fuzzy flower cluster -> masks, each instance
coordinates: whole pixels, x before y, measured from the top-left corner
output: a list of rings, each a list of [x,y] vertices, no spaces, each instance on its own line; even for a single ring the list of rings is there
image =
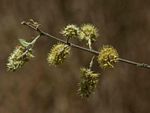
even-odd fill
[[[79,29],[76,25],[70,24],[72,25],[67,25],[61,32],[61,34],[65,37],[70,38],[74,38],[78,37],[79,33]]]
[[[8,59],[7,67],[8,71],[16,71],[17,69],[22,67],[27,61],[30,61],[28,60],[34,57],[32,54],[32,50],[30,49],[31,50],[27,50],[25,47],[21,46],[17,46],[13,52],[13,54],[12,52]]]
[[[52,65],[58,65],[63,63],[66,58],[67,58],[70,53],[70,46],[69,46],[65,44],[59,43],[55,45],[54,45],[51,50],[49,54],[48,53],[48,58],[47,59],[49,64]]]
[[[81,82],[80,80],[78,92],[81,97],[89,97],[91,93],[92,94],[93,93],[96,87],[99,80],[99,74],[95,73],[89,69],[83,68],[80,69],[81,73]]]
[[[103,46],[103,47],[100,51],[98,57],[98,62],[100,65],[100,67],[105,69],[106,68],[113,68],[115,63],[118,61],[119,56],[117,50],[111,46],[107,45]]]
[[[89,40],[93,42],[97,39],[98,35],[99,37],[98,31],[96,27],[90,24],[86,24],[82,25],[79,29],[76,25],[71,24],[73,25],[67,25],[61,32],[62,35],[67,38],[73,38],[71,37],[76,38],[77,38],[81,40],[89,41]]]
[[[93,43],[97,38],[98,36],[98,32],[97,28],[90,24],[86,24],[82,26],[81,25],[80,32],[80,39],[83,40],[89,41],[90,39]]]

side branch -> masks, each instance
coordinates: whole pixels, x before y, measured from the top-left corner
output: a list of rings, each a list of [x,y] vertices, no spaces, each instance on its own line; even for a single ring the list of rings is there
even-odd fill
[[[27,22],[23,22],[20,24],[25,25],[30,28],[38,32],[41,36],[45,36],[49,38],[52,38],[58,41],[66,44],[74,48],[78,48],[77,49],[85,51],[91,53],[95,55],[99,55],[99,52],[92,49],[90,49],[83,47],[80,46],[72,43],[71,42],[67,42],[67,41],[61,39],[49,34],[48,33],[43,31],[40,29],[38,28],[40,27],[34,26],[34,25]],[[136,62],[121,58],[118,58],[118,61],[134,65],[138,67],[140,67],[150,69],[150,65],[144,63],[140,63]]]

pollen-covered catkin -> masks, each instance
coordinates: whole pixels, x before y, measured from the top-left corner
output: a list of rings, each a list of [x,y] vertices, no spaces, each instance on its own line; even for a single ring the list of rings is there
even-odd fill
[[[97,73],[95,73],[89,69],[83,68],[80,69],[81,77],[80,76],[81,79],[79,85],[78,94],[82,97],[89,97],[91,93],[92,94],[96,88],[97,84],[99,80],[99,74]]]
[[[63,63],[66,58],[67,58],[70,53],[70,48],[71,50],[70,46],[69,46],[65,44],[59,43],[55,45],[54,45],[51,50],[49,54],[48,53],[48,58],[47,59],[49,64],[52,65],[58,65]]]
[[[60,32],[64,37],[69,38],[74,38],[78,37],[79,33],[79,29],[76,25],[70,24],[72,25],[66,25],[68,26],[64,27],[64,30],[63,28],[61,32]]]
[[[102,50],[101,48],[98,56],[98,62],[100,65],[100,67],[105,69],[106,68],[113,68],[115,63],[118,61],[119,55],[116,49],[111,46],[107,45],[104,45],[102,48]]]
[[[19,68],[20,68],[30,59],[34,57],[32,54],[32,49],[28,50],[24,47],[22,46],[17,46],[13,52],[13,54],[12,52],[8,59],[8,63],[6,64],[7,66],[7,70],[10,71],[15,71]]]
[[[82,40],[86,40],[87,41],[91,40],[92,42],[96,41],[97,37],[99,36],[98,31],[96,27],[90,24],[86,24],[82,25],[80,29],[80,33],[79,38]]]

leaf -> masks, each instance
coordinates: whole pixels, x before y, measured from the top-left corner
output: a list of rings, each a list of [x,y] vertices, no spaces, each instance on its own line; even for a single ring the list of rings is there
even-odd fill
[[[22,46],[27,47],[28,47],[30,43],[23,39],[18,39]]]

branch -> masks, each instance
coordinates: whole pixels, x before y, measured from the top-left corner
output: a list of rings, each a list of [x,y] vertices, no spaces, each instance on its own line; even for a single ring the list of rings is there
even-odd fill
[[[24,20],[21,24],[26,26],[38,32],[41,36],[45,36],[49,38],[52,38],[56,40],[66,44],[74,48],[78,48],[77,49],[85,51],[91,53],[95,55],[99,55],[99,52],[92,49],[85,48],[75,44],[61,39],[49,34],[48,33],[43,31],[33,24],[29,23],[31,22],[26,22]],[[126,60],[128,59],[118,58],[118,61],[134,65],[138,67],[140,67],[150,69],[150,65],[143,63],[139,63],[134,61]]]

